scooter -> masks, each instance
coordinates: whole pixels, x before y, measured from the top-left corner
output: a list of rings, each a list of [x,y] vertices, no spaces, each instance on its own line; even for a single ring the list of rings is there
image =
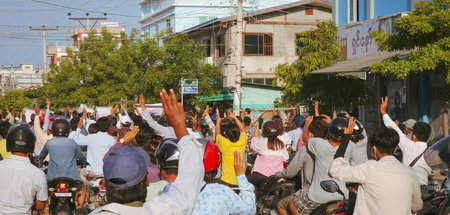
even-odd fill
[[[448,169],[444,169],[441,171],[441,175],[446,176],[441,186],[439,188],[439,182],[438,184],[435,180],[431,180],[428,185],[429,191],[433,190],[434,192],[430,195],[422,199],[424,203],[425,202],[428,202],[433,206],[435,207],[430,210],[422,214],[437,215],[446,215],[450,214],[450,184],[448,183],[449,179],[448,173]]]

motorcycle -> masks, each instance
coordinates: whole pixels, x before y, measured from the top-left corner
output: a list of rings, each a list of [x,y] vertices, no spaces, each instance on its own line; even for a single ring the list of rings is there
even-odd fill
[[[357,184],[347,184],[347,187],[349,187],[349,199],[346,199],[344,194],[341,190],[338,184],[333,180],[326,180],[320,182],[320,186],[326,191],[330,193],[338,193],[343,196],[343,200],[333,201],[323,204],[314,210],[312,211],[311,215],[352,215],[354,207],[356,198],[356,191],[351,188],[358,186]]]
[[[50,201],[49,208],[51,215],[70,215],[77,211],[76,208],[76,202],[77,194],[78,190],[77,185],[78,182],[70,178],[60,177],[62,178],[56,178],[48,182],[48,188]]]

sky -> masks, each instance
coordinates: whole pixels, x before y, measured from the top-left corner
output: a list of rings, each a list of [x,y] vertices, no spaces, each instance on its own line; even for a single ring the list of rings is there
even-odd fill
[[[142,0],[0,0],[0,65],[15,66],[22,64],[32,64],[35,68],[42,67],[43,59],[43,50],[42,31],[33,31],[28,28],[42,28],[43,24],[46,28],[55,28],[57,25],[59,30],[46,32],[47,38],[47,44],[55,44],[61,46],[72,46],[72,40],[70,36],[71,31],[79,27],[79,22],[69,19],[68,13],[72,13],[70,17],[86,17],[86,14],[89,10],[89,17],[105,17],[102,13],[107,13],[107,18],[106,22],[119,22],[119,26],[125,26],[125,30],[128,34],[133,28],[139,28],[139,23],[141,12],[138,3]],[[86,21],[82,21],[84,25]],[[94,21],[90,21],[91,25]]]

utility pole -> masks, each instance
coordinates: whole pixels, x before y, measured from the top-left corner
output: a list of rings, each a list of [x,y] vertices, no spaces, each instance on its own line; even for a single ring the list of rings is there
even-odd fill
[[[234,105],[237,109],[237,113],[238,115],[241,108],[241,89],[242,69],[242,65],[243,43],[242,35],[243,31],[243,0],[238,0],[237,22],[236,29],[236,46],[235,51],[236,49],[236,55],[237,60],[236,65],[236,81],[235,92]]]
[[[43,71],[45,74],[46,70],[46,56],[47,58],[46,50],[46,31],[54,31],[58,30],[58,26],[55,27],[57,28],[50,28],[43,25],[43,26],[38,28],[34,28],[30,26],[29,29],[31,30],[38,31],[42,31],[43,47]]]
[[[68,19],[71,20],[75,20],[79,22],[82,27],[83,27],[86,32],[90,32],[92,29],[96,24],[99,20],[107,20],[106,15],[108,14],[106,13],[102,14],[106,17],[89,17],[89,13],[85,13],[86,17],[72,17]],[[91,20],[95,20],[94,24],[91,26],[89,26],[89,21]],[[85,20],[86,22],[86,26],[80,21]],[[68,16],[70,16],[73,14],[69,13],[68,12]]]

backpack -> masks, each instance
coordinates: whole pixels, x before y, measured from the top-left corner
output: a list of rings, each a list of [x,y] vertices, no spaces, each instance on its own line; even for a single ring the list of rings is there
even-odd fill
[[[257,193],[257,197],[256,195],[258,209],[266,208],[275,209],[278,201],[287,196],[295,192],[295,183],[287,180],[281,177],[280,177],[274,175],[267,178],[262,185],[258,188]]]

